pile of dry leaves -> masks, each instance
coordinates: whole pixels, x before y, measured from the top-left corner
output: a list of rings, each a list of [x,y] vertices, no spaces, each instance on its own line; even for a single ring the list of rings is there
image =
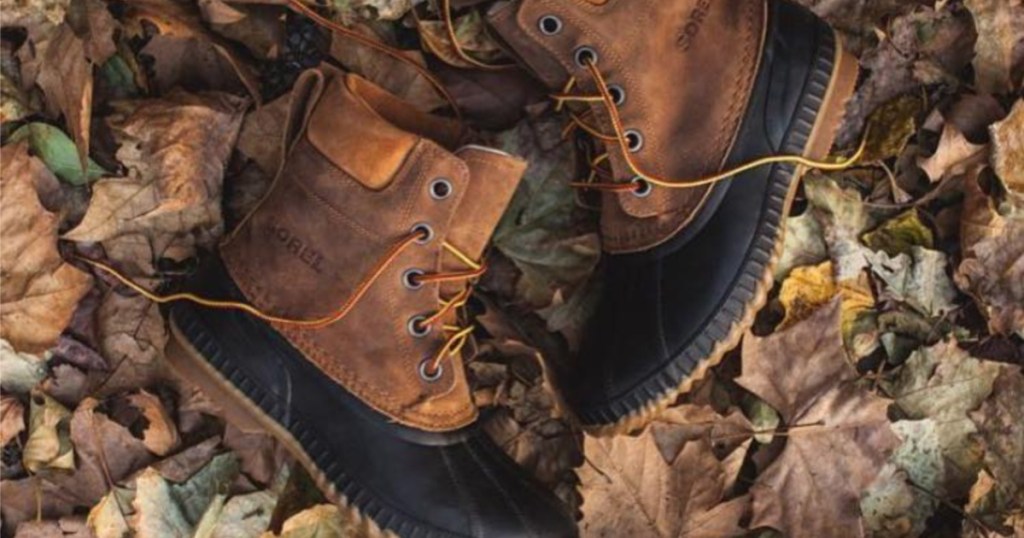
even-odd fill
[[[334,0],[321,3],[321,12],[365,37],[406,50],[409,58],[437,74],[486,141],[531,160],[526,180],[494,238],[490,272],[479,289],[479,358],[470,364],[479,405],[496,407],[486,426],[506,449],[579,512],[584,536],[1024,536],[1024,159],[1024,4],[1019,0],[803,0],[843,31],[865,69],[839,143],[852,144],[871,121],[870,155],[854,170],[808,176],[792,217],[770,302],[741,346],[698,388],[635,437],[585,438],[558,410],[546,366],[569,362],[601,286],[595,216],[567,185],[580,172],[577,151],[539,85],[521,72],[473,70],[454,50],[433,2],[426,0]],[[319,26],[275,0],[3,0],[0,128],[2,132],[2,323],[0,425],[3,536],[341,537],[355,533],[270,437],[224,421],[214,403],[167,372],[161,354],[168,337],[158,306],[89,270],[74,255],[103,259],[153,289],[190,273],[197,261],[260,197],[277,165],[281,122],[291,84],[299,71],[327,59],[368,77],[426,109],[443,109],[444,102],[414,68]],[[455,1],[455,32],[476,60],[499,61],[502,54],[481,23],[484,0]]]

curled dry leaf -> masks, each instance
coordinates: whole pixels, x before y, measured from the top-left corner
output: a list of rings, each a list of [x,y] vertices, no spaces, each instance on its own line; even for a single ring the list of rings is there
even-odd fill
[[[42,89],[53,112],[62,114],[78,149],[80,169],[85,170],[87,166],[89,150],[89,139],[92,109],[93,80],[92,71],[93,65],[85,56],[85,45],[82,39],[77,36],[67,23],[61,25],[47,47],[40,64],[40,69],[36,82]]]
[[[52,347],[70,319],[78,302],[91,287],[92,281],[89,276],[63,261],[57,250],[57,217],[42,206],[35,187],[42,179],[37,176],[50,174],[35,158],[29,156],[23,144],[5,147],[0,173],[0,226],[2,241],[0,248],[0,271],[3,281],[0,297],[2,312],[0,316],[0,335],[19,351],[40,352]]]
[[[736,381],[779,411],[789,432],[784,450],[758,478],[752,489],[753,503],[752,527],[769,526],[795,538],[815,536],[864,536],[864,531],[858,503],[860,494],[874,479],[899,441],[892,431],[886,413],[890,400],[876,396],[856,383],[858,375],[846,358],[840,332],[840,301],[833,300],[810,317],[790,328],[765,337],[746,336],[742,353],[743,373]]]
[[[989,93],[1007,93],[1019,87],[1020,80],[1019,76],[1024,56],[1024,4],[1019,0],[965,0],[965,4],[973,16],[978,35],[978,40],[975,47],[974,69],[977,86],[982,90]]]
[[[992,124],[989,129],[992,141],[992,164],[995,171],[1009,190],[1024,196],[1024,99],[1018,99],[1010,113],[1004,120]]]
[[[961,228],[961,240],[963,259],[955,274],[955,281],[960,288],[972,296],[987,319],[989,331],[998,334],[1017,334],[1024,337],[1024,210],[1011,208],[1004,217],[994,206],[994,201],[980,189],[977,171],[965,180],[965,197]],[[1007,203],[1013,206],[1017,204],[1012,199]]]
[[[25,410],[23,405],[16,397],[8,395],[0,396],[0,447],[5,446],[9,442],[20,434],[25,428]]]
[[[360,534],[355,526],[346,524],[345,518],[336,505],[321,504],[307,509],[292,516],[285,521],[279,534],[275,534],[269,531],[263,534],[261,538],[357,538]]]
[[[142,389],[138,394],[129,395],[129,402],[141,411],[148,423],[143,435],[143,442],[150,451],[159,456],[166,456],[179,445],[180,439],[174,421],[158,397]]]
[[[100,242],[128,233],[186,233],[196,228],[219,228],[221,224],[220,199],[225,164],[235,143],[246,101],[230,95],[218,93],[191,94],[177,90],[163,99],[120,102],[117,106],[119,113],[110,119],[115,138],[122,144],[116,156],[128,169],[128,177],[104,179],[96,183],[92,201],[82,222],[64,237],[78,242]]]
[[[75,466],[75,456],[69,434],[69,421],[72,413],[54,399],[39,391],[32,393],[29,418],[29,434],[22,453],[22,463],[29,472],[38,473],[45,469],[60,470],[73,470]]]

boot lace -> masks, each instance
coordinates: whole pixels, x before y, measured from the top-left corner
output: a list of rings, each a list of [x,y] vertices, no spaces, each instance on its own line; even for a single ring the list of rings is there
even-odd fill
[[[565,112],[568,121],[562,134],[565,139],[578,130],[606,146],[617,146],[632,176],[628,182],[616,182],[610,166],[610,152],[592,149],[602,144],[590,144],[589,175],[583,180],[569,183],[575,188],[608,191],[628,191],[639,197],[649,196],[654,187],[674,189],[702,187],[731,179],[738,174],[766,165],[785,163],[828,171],[846,170],[859,162],[867,150],[869,128],[865,130],[858,147],[851,156],[836,160],[817,160],[794,154],[785,154],[766,156],[705,177],[685,179],[664,177],[645,171],[633,157],[644,145],[643,135],[639,130],[625,128],[617,107],[625,102],[626,92],[623,87],[609,83],[597,67],[598,54],[591,46],[580,46],[574,53],[574,62],[588,72],[596,87],[598,93],[584,93],[578,77],[570,75],[561,92],[549,96],[554,101],[556,112]],[[489,69],[504,69],[506,65],[485,64],[474,59],[464,50],[453,29],[450,1],[441,1],[441,12],[453,47],[460,58],[472,60],[474,66]],[[613,132],[606,132],[592,123],[594,115],[593,105],[599,105],[607,112]],[[541,18],[540,25],[543,34],[552,35],[561,31],[563,24],[557,17],[549,15]],[[587,105],[581,110],[574,110],[570,104]]]
[[[418,224],[408,235],[401,239],[382,257],[348,297],[333,311],[325,316],[309,319],[285,317],[269,313],[245,302],[212,299],[185,292],[164,295],[152,292],[111,266],[99,261],[78,256],[79,260],[110,276],[123,285],[156,304],[187,302],[214,309],[242,311],[266,322],[283,326],[315,330],[326,328],[341,321],[352,312],[373,286],[402,253],[414,245],[428,243],[433,234],[428,226]],[[434,313],[414,317],[409,323],[409,332],[415,336],[424,336],[438,325],[446,336],[445,343],[431,356],[419,363],[419,373],[423,380],[433,382],[443,377],[443,360],[458,356],[468,341],[473,330],[473,325],[464,326],[442,322],[452,313],[456,319],[464,317],[460,311],[467,303],[472,293],[472,283],[486,272],[486,266],[473,260],[450,242],[444,241],[441,247],[467,268],[463,271],[429,273],[416,270],[405,271],[402,278],[407,287],[417,289],[425,285],[449,282],[464,282],[464,288],[450,298],[439,298],[439,307]]]

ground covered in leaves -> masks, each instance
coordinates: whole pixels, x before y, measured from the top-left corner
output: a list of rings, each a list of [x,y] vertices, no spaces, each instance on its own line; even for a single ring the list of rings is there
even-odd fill
[[[470,364],[479,405],[496,407],[486,427],[509,452],[578,512],[583,536],[966,536],[1024,536],[1024,103],[1020,98],[1024,51],[1024,4],[1019,0],[803,0],[842,31],[865,70],[838,143],[852,145],[871,122],[870,154],[853,170],[807,176],[793,213],[770,301],[741,345],[699,388],[634,437],[584,438],[560,411],[547,371],[570,363],[586,318],[603,286],[594,213],[567,185],[582,172],[576,144],[561,137],[563,122],[537,83],[518,70],[489,72],[474,69],[454,51],[434,4],[407,0],[332,0],[321,13],[367,37],[407,51],[408,58],[436,72],[485,141],[531,160],[527,176],[495,236],[488,273],[477,294],[479,357]],[[168,333],[157,306],[88,269],[74,255],[105,260],[154,290],[186,275],[259,198],[277,166],[280,129],[290,86],[301,69],[332,60],[431,111],[445,103],[413,68],[319,27],[274,0],[3,0],[0,127],[2,138],[0,418],[2,534],[21,537],[346,536],[356,533],[269,436],[224,421],[216,404],[166,371],[161,355]],[[456,34],[478,61],[499,61],[503,55],[481,25],[485,0],[454,1]]]

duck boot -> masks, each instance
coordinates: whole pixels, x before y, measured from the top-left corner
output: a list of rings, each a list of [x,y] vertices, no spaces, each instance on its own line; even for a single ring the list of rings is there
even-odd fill
[[[572,125],[595,140],[591,180],[575,186],[599,190],[605,293],[585,333],[577,368],[561,378],[567,400],[588,432],[599,434],[621,433],[638,428],[696,384],[738,342],[765,301],[782,241],[782,227],[805,165],[823,166],[858,74],[856,59],[844,51],[835,31],[804,8],[783,1],[747,0],[517,0],[493,6],[488,20],[509,50],[552,90],[557,106],[566,110]]]
[[[422,113],[361,78],[325,67],[305,73],[296,84],[287,132],[286,158],[269,193],[202,267],[167,311],[174,339],[168,356],[174,368],[197,384],[244,424],[259,426],[275,435],[313,477],[328,499],[347,509],[370,536],[471,537],[574,536],[575,523],[558,499],[535,482],[494,444],[480,426],[463,365],[470,331],[463,318],[471,284],[484,270],[479,260],[493,230],[521,178],[525,163],[502,152],[461,143],[464,137],[457,123]]]

